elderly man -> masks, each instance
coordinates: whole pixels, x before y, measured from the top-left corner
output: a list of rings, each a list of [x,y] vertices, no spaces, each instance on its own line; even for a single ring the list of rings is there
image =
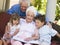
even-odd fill
[[[11,14],[16,13],[22,17],[25,17],[26,15],[26,10],[30,5],[30,0],[20,0],[19,3],[20,4],[17,4],[11,7],[7,12],[9,14]]]

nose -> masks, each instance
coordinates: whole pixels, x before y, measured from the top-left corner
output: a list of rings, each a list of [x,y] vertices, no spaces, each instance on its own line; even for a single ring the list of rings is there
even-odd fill
[[[21,8],[24,10],[26,10],[26,8],[24,7]]]

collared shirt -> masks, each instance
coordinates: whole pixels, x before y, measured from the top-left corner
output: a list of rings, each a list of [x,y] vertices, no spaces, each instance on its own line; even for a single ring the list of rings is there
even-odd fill
[[[51,44],[51,37],[55,36],[57,33],[57,31],[49,27],[48,25],[45,25],[39,29],[40,39],[39,38],[40,43],[45,42],[45,43],[49,43],[49,45]]]
[[[14,5],[6,12],[9,14],[17,13],[18,15],[22,17],[26,16],[26,12],[22,12],[20,8],[20,5],[18,4]]]
[[[16,4],[12,6],[7,12],[8,14],[12,14],[16,13],[20,16],[24,18],[26,17],[26,11],[24,12],[22,12],[20,8],[20,4]],[[34,12],[37,16],[39,14],[37,10]]]

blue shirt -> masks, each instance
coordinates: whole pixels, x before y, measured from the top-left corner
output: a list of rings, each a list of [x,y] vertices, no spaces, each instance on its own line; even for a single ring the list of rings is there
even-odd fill
[[[20,8],[20,5],[18,4],[14,5],[6,12],[9,14],[17,13],[19,16],[24,17],[26,16],[26,12],[22,12]]]

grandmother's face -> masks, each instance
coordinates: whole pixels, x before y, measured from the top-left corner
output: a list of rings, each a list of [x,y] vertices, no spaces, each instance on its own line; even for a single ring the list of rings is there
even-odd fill
[[[28,11],[26,15],[26,21],[28,22],[32,22],[34,18],[34,13],[30,11]]]

